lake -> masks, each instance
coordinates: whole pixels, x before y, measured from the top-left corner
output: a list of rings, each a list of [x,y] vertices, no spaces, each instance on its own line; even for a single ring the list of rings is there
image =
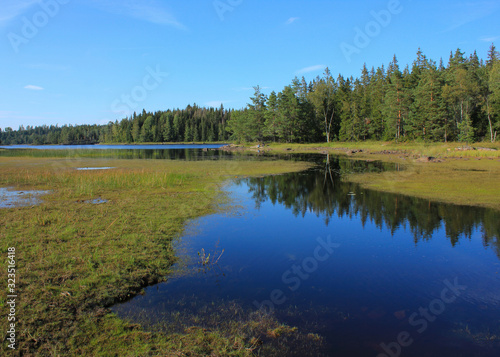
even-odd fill
[[[370,163],[320,155],[300,156],[317,163],[317,167],[305,172],[263,177],[232,179],[225,188],[233,201],[224,211],[192,221],[176,245],[180,260],[167,282],[146,288],[145,293],[111,309],[128,321],[144,324],[146,329],[180,333],[188,326],[216,327],[224,319],[238,318],[253,313],[270,314],[282,322],[295,327],[303,334],[317,338],[288,340],[286,356],[498,356],[500,347],[500,212],[488,209],[444,204],[406,196],[367,190],[342,179],[344,173],[405,168],[374,162]],[[264,344],[273,339],[263,335]]]
[[[0,146],[0,148],[7,149],[25,149],[48,150],[164,150],[187,149],[219,148],[227,144],[165,144],[151,145],[153,144],[135,145],[126,144],[120,145],[98,145],[16,145]]]
[[[202,160],[230,159],[235,156],[248,156],[246,155],[232,155],[228,152],[216,150],[227,144],[167,144],[163,145],[37,145],[22,145],[0,146],[0,149],[7,149],[0,152],[0,156],[12,156],[16,157],[25,155],[31,157],[67,157],[72,159],[79,158],[96,158],[119,159],[149,159],[172,160],[187,160],[191,161]]]

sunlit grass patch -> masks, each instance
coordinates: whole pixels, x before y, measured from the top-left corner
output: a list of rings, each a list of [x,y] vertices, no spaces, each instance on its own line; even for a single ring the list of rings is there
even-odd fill
[[[414,142],[402,143],[368,141],[364,142],[305,144],[270,144],[271,152],[285,152],[287,148],[292,149],[294,153],[320,152],[329,151],[333,153],[344,154],[350,150],[361,151],[348,157],[354,160],[376,160],[401,164],[401,170],[378,173],[365,173],[345,175],[345,179],[355,182],[361,183],[364,187],[389,192],[415,196],[432,200],[464,205],[474,205],[500,209],[500,143],[476,143],[470,146],[462,143],[422,143]],[[439,162],[416,162],[421,157],[434,157]]]
[[[449,159],[439,163],[406,163],[402,171],[385,172],[380,174],[366,173],[348,176],[348,180],[360,183],[365,187],[389,192],[398,193],[425,198],[430,200],[462,205],[474,205],[500,209],[500,162],[493,160],[462,160]]]

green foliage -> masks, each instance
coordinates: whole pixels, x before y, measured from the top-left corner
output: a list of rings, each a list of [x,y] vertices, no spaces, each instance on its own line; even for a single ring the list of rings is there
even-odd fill
[[[401,69],[395,56],[385,71],[384,65],[370,71],[364,65],[360,78],[344,78],[341,74],[336,81],[327,67],[323,75],[307,83],[305,79],[295,78],[278,93],[264,94],[259,86],[254,87],[255,93],[247,107],[236,111],[219,108],[202,108],[195,105],[175,110],[135,113],[130,117],[103,125],[64,126],[20,127],[18,131],[6,130],[0,133],[0,144],[90,144],[94,143],[222,141],[229,139],[239,142],[268,141],[290,143],[378,140],[382,139],[400,141],[416,140],[431,141],[462,141],[495,140],[495,134],[500,128],[500,93],[499,54],[492,44],[486,62],[480,61],[475,52],[468,57],[458,49],[451,54],[446,68],[441,60],[439,66],[424,55],[420,49],[412,66]]]
[[[491,67],[491,70],[489,80],[489,85],[491,93],[491,107],[492,127],[494,132],[493,137],[495,137],[497,131],[500,131],[500,60],[496,60]]]
[[[336,97],[337,85],[328,68],[326,68],[323,78],[317,78],[312,84],[312,91],[308,94],[308,98],[314,108],[316,116],[319,122],[317,124],[324,127],[324,135],[329,143],[333,133],[335,133],[338,126],[338,120],[334,122],[336,110]]]
[[[75,144],[118,143],[186,142],[195,141],[218,141],[225,140],[226,136],[223,129],[227,121],[231,116],[231,112],[222,108],[201,108],[194,105],[182,110],[170,110],[164,111],[135,113],[129,117],[103,125],[58,126],[22,127],[17,131],[7,130],[0,133],[0,143],[5,145],[22,144]]]

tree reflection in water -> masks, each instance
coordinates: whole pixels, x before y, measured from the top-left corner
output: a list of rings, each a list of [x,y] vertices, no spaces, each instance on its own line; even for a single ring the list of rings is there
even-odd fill
[[[333,216],[344,217],[360,216],[363,227],[368,220],[375,223],[380,230],[385,226],[392,234],[401,227],[408,227],[413,234],[416,245],[420,240],[430,240],[434,232],[444,225],[446,235],[453,247],[462,239],[470,239],[473,231],[480,229],[485,247],[490,245],[500,259],[500,212],[487,208],[464,206],[435,202],[420,198],[365,189],[361,188],[359,184],[348,182],[343,178],[347,173],[360,172],[381,172],[387,170],[401,170],[400,165],[375,162],[357,161],[325,155],[319,167],[303,172],[282,175],[240,179],[238,183],[248,185],[255,201],[257,210],[263,202],[269,200],[274,204],[279,203],[292,210],[294,215],[305,215],[310,212],[323,217],[327,226]]]

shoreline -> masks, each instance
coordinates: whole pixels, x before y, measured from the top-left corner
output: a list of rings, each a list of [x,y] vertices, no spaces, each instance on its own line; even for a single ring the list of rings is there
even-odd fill
[[[491,144],[483,143],[477,146],[470,146],[460,147],[458,143],[436,144],[403,143],[399,144],[391,143],[368,142],[364,143],[333,143],[325,145],[305,144],[271,144],[260,147],[256,145],[233,145],[220,150],[239,152],[258,152],[268,154],[298,154],[317,153],[327,155],[341,155],[353,160],[379,161],[401,165],[406,169],[395,172],[386,172],[378,174],[370,173],[359,173],[348,175],[345,180],[360,183],[362,187],[386,192],[402,194],[442,202],[463,205],[485,207],[500,210],[500,147],[500,143]]]

